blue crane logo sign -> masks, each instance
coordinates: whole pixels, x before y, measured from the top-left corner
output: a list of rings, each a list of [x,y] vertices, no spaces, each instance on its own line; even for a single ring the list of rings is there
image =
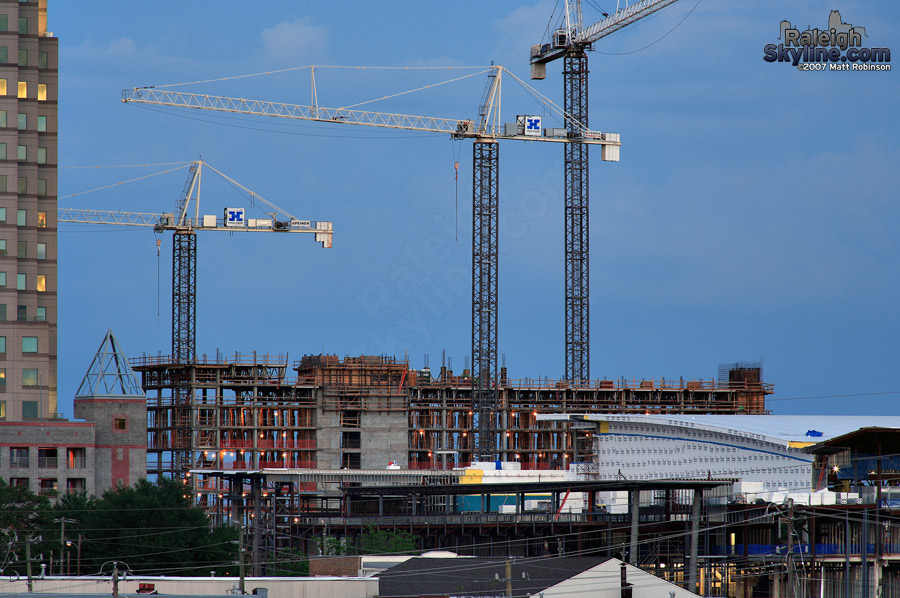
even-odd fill
[[[526,136],[540,136],[542,129],[542,116],[526,116],[525,119],[525,132],[524,132]]]
[[[226,227],[245,227],[245,222],[244,217],[245,213],[244,208],[225,208],[225,223]]]

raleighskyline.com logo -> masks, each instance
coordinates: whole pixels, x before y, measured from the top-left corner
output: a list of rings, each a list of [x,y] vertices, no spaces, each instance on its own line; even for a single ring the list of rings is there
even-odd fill
[[[763,59],[767,62],[777,62],[788,63],[800,70],[859,71],[890,71],[890,48],[863,47],[863,39],[868,37],[864,27],[856,26],[843,22],[839,11],[833,9],[829,16],[827,29],[808,29],[802,32],[785,19],[780,25],[780,36],[781,44],[765,44]]]

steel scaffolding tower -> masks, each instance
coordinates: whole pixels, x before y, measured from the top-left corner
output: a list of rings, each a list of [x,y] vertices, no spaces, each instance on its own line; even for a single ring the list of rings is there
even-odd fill
[[[496,140],[475,140],[473,155],[473,192],[472,307],[473,451],[473,456],[480,460],[493,460],[495,444],[492,434],[491,417],[496,408],[497,384],[498,247],[499,187],[499,145]]]
[[[590,379],[589,301],[589,147],[585,144],[572,142],[564,145],[565,171],[565,368],[567,380],[577,384]],[[563,71],[566,125],[571,137],[575,137],[576,132],[588,126],[588,71],[586,54],[583,47],[577,46],[565,55]]]

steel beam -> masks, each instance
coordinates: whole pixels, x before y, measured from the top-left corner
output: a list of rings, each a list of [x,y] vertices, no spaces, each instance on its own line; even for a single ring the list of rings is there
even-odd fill
[[[576,142],[571,142],[564,145],[565,173],[565,371],[566,379],[578,385],[590,379],[589,304],[589,145]],[[571,133],[588,126],[588,71],[587,56],[583,47],[576,47],[564,56],[564,104],[567,128]]]
[[[494,428],[492,424],[492,415],[496,408],[497,386],[498,245],[499,145],[495,140],[478,139],[473,145],[473,182],[472,315],[473,445],[473,458],[481,461],[493,459],[495,451]]]

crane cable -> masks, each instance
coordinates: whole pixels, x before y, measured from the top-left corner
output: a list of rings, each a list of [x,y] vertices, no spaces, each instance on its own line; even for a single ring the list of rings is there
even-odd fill
[[[455,188],[455,212],[454,216],[455,234],[455,240],[458,244],[458,182],[459,168],[460,144],[459,140],[455,140],[456,144],[451,146],[451,150],[454,160]]]

